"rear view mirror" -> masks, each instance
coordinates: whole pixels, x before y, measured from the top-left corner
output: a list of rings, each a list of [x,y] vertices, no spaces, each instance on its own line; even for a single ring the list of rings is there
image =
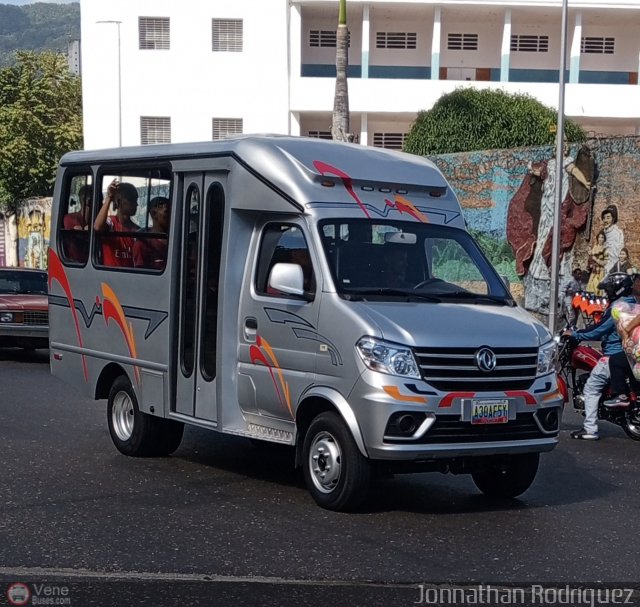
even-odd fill
[[[384,237],[385,243],[406,244],[414,244],[418,241],[415,233],[398,232],[385,232]]]

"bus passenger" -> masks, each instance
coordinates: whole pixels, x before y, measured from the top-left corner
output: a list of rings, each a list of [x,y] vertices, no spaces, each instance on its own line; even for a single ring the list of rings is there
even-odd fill
[[[64,248],[64,255],[67,261],[78,263],[86,263],[89,255],[89,236],[87,231],[90,219],[92,194],[92,185],[83,185],[80,189],[78,194],[80,206],[80,211],[65,214],[63,218],[63,227],[65,232],[61,235]]]
[[[150,269],[162,270],[166,266],[168,243],[167,238],[169,227],[171,208],[169,199],[158,195],[150,200],[148,207],[152,222],[151,228],[141,231],[145,235],[136,239],[133,248],[133,256],[134,266]],[[162,237],[154,236],[154,234],[162,234]]]
[[[134,232],[139,230],[139,226],[131,220],[131,216],[136,214],[138,193],[134,185],[126,182],[120,183],[115,178],[108,187],[104,201],[94,223],[94,229],[98,232]],[[133,247],[135,240],[133,236],[104,235],[102,239],[102,261],[104,265],[119,267],[133,267]],[[109,215],[109,208],[112,203],[117,215]]]
[[[92,193],[92,185],[84,185],[80,188],[78,196],[79,196],[80,210],[73,213],[67,213],[63,219],[63,226],[65,230],[87,230],[90,213]]]

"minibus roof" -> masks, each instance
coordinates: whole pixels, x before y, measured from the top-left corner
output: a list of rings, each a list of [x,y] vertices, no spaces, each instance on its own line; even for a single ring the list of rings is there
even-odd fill
[[[314,138],[273,135],[243,135],[238,137],[215,141],[153,145],[71,152],[61,157],[60,166],[67,167],[79,164],[111,164],[121,166],[129,162],[166,161],[185,167],[190,159],[202,161],[210,158],[231,157],[282,195],[299,211],[306,205],[308,212],[315,203],[329,200],[332,196],[354,200],[354,191],[385,192],[392,196],[397,193],[429,199],[435,207],[445,207],[457,217],[461,216],[459,204],[439,169],[431,161],[419,156],[390,150]]]

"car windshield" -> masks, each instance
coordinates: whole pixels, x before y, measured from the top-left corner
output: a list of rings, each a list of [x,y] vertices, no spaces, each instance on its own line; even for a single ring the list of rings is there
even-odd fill
[[[47,274],[44,272],[38,272],[14,270],[0,270],[0,295],[13,294],[47,294]]]
[[[321,220],[319,229],[324,249],[338,293],[344,298],[354,300],[393,300],[458,303],[473,303],[483,305],[515,305],[509,292],[472,237],[463,230],[437,225],[410,222],[358,219]]]

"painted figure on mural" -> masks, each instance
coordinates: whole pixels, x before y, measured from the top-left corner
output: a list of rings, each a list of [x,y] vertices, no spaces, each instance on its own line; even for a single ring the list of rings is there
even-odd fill
[[[599,295],[604,295],[604,292],[598,290],[597,286],[603,279],[605,275],[605,270],[608,260],[608,253],[605,231],[599,231],[596,237],[596,240],[590,250],[587,268],[590,273],[586,289],[588,292],[595,293]]]
[[[617,224],[618,220],[618,211],[617,206],[612,204],[608,206],[602,211],[601,216],[604,232],[606,236],[608,259],[605,268],[605,274],[609,273],[619,258],[620,252],[624,246],[624,234]]]
[[[510,202],[507,218],[507,239],[516,257],[516,272],[523,277],[525,292],[525,308],[536,311],[548,312],[553,219],[555,203],[556,163],[552,160],[531,163],[529,173]],[[560,232],[561,275],[569,275],[572,264],[572,255],[566,253],[571,251],[578,232],[586,226],[590,212],[595,174],[595,163],[590,148],[582,145],[574,159],[567,154],[563,160],[563,166],[568,175],[568,179],[563,179]]]
[[[628,249],[624,246],[620,251],[618,259],[610,269],[609,274],[619,273],[623,273],[636,274],[637,272],[632,263]]]

